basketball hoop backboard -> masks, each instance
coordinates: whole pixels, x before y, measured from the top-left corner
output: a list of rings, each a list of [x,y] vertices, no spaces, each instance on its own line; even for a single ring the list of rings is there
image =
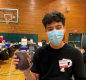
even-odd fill
[[[9,19],[9,23],[19,23],[18,13],[18,9],[5,8],[0,8],[0,23],[6,23],[6,21],[7,23],[6,18]]]

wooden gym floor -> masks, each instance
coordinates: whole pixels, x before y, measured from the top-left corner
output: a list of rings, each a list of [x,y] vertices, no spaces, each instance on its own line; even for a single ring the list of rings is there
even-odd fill
[[[11,64],[12,58],[9,58],[9,60],[2,60],[4,61],[0,60],[0,80],[10,80],[9,75],[10,68]],[[23,73],[18,70],[15,70],[15,67],[12,61],[11,75],[11,80],[25,80],[25,77]]]

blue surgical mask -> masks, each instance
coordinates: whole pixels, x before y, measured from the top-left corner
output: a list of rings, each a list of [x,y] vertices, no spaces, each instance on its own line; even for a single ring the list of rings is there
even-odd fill
[[[63,38],[64,34],[64,30],[52,30],[54,31],[47,32],[48,36],[49,39],[52,44],[56,46],[60,44]]]

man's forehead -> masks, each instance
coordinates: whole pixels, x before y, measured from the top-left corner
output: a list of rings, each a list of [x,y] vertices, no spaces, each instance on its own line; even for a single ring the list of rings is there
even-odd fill
[[[47,27],[48,28],[59,25],[63,25],[62,22],[52,22],[51,24],[47,24],[46,28]]]

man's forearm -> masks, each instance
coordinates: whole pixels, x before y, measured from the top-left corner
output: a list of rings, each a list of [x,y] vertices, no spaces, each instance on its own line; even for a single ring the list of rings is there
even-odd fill
[[[24,74],[26,78],[26,80],[36,80],[36,79],[32,72],[30,72],[30,69],[27,69],[24,73]]]

